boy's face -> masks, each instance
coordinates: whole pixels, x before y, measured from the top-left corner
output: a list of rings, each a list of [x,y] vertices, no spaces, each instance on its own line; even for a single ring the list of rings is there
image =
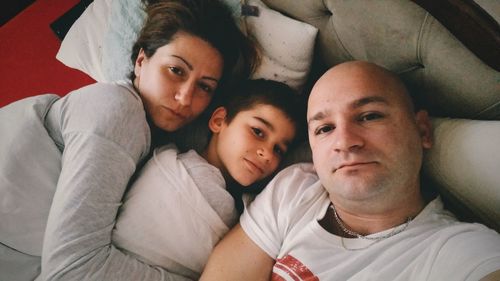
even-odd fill
[[[209,122],[209,126],[213,134],[205,154],[206,159],[221,170],[226,180],[228,175],[242,185],[247,186],[270,175],[275,171],[288,148],[288,144],[292,141],[296,134],[295,126],[282,111],[270,105],[256,105],[249,109],[238,113],[229,124],[225,121],[226,113],[225,108],[221,107],[215,110]]]

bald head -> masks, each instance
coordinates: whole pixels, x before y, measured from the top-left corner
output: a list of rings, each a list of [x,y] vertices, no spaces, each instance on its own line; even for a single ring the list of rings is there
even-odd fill
[[[405,86],[397,75],[384,68],[372,63],[361,61],[349,61],[333,67],[323,74],[315,84],[311,92],[310,101],[318,96],[327,95],[331,96],[331,98],[335,98],[337,94],[345,94],[357,92],[361,92],[370,93],[378,95],[382,95],[389,99],[397,99],[404,105],[409,112],[413,112],[414,109],[412,100]]]
[[[418,205],[420,196],[414,191],[419,190],[419,176],[423,155],[423,150],[432,147],[431,127],[426,111],[414,112],[410,98],[404,85],[395,74],[377,65],[366,62],[355,61],[341,64],[330,69],[318,80],[312,90],[308,104],[308,135],[315,167],[322,184],[330,194],[330,198],[336,206],[341,202],[371,212],[376,207],[384,211],[394,208],[396,203],[403,205],[410,201]],[[415,198],[408,199],[407,195],[412,196],[416,194]]]

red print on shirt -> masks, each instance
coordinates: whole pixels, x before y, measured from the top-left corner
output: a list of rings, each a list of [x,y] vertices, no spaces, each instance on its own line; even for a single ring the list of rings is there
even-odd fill
[[[314,275],[309,269],[298,260],[294,257],[290,255],[287,255],[282,258],[276,260],[272,274],[271,281],[286,281],[290,280],[297,281],[319,281],[319,278]]]

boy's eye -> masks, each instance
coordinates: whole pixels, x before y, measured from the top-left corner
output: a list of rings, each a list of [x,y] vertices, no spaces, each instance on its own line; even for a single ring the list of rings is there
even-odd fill
[[[315,135],[318,135],[330,132],[331,131],[335,128],[334,127],[330,125],[323,125],[325,126],[321,126],[317,128],[314,132]]]
[[[254,127],[252,127],[252,130],[255,135],[261,138],[264,137],[264,133],[261,129]]]
[[[360,115],[359,121],[369,121],[379,119],[383,117],[381,114],[377,113],[367,113],[369,114],[365,114],[361,116]]]
[[[286,152],[286,151],[277,145],[274,147],[274,151],[278,156],[282,157]]]

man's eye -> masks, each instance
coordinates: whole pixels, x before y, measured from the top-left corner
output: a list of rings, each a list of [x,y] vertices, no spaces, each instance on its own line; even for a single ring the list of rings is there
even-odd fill
[[[322,126],[318,128],[314,131],[315,135],[318,135],[326,133],[331,131],[332,129],[333,131],[333,126],[332,126],[326,125],[328,126]]]
[[[370,113],[362,115],[359,119],[359,121],[369,121],[379,119],[383,117],[381,114],[377,113]]]
[[[258,128],[254,127],[252,127],[252,130],[255,135],[261,138],[264,137],[264,134],[262,130]]]

